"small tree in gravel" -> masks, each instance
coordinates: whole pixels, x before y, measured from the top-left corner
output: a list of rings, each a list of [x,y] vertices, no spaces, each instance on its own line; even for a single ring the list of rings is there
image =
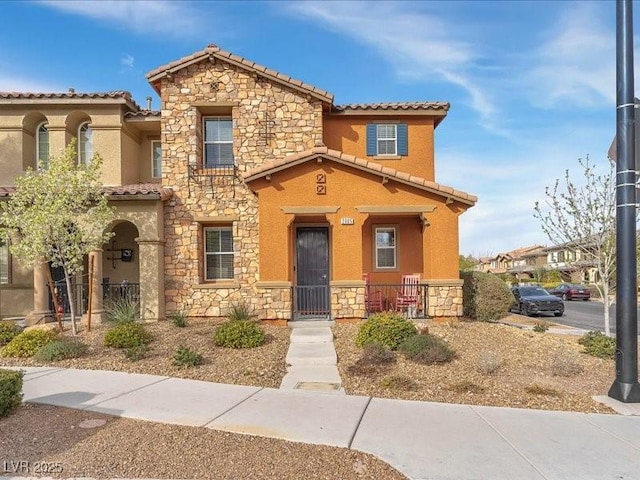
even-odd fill
[[[71,286],[71,278],[82,270],[84,257],[92,250],[99,247],[111,237],[111,232],[106,232],[108,225],[114,217],[113,209],[107,205],[107,196],[102,193],[99,177],[102,159],[96,154],[87,165],[77,164],[76,142],[72,142],[60,156],[51,160],[48,169],[36,171],[29,169],[15,180],[16,191],[5,204],[0,205],[0,236],[5,240],[11,239],[10,252],[31,267],[35,267],[43,262],[50,262],[51,266],[63,268],[71,309],[72,331],[76,335],[76,318],[74,292]]]
[[[615,278],[616,244],[615,233],[616,229],[615,166],[610,162],[608,173],[597,175],[587,155],[586,159],[579,159],[584,183],[581,187],[572,180],[567,169],[562,184],[558,178],[554,185],[545,189],[546,200],[543,205],[536,201],[534,217],[540,221],[542,229],[554,245],[565,245],[581,253],[573,262],[574,266],[591,265],[597,269],[600,280],[596,285],[603,300],[604,308],[604,324],[606,336],[610,336],[609,293]]]

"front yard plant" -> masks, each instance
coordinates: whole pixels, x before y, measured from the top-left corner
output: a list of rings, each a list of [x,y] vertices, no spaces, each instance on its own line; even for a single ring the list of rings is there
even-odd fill
[[[400,315],[392,312],[382,312],[374,315],[370,317],[359,326],[358,333],[356,339],[356,346],[361,347],[376,343],[384,345],[392,350],[396,350],[403,341],[410,337],[417,335],[417,330],[413,323]]]
[[[172,364],[176,366],[191,367],[197,366],[203,364],[203,358],[201,354],[185,346],[179,346],[176,352],[173,357]]]
[[[214,341],[215,345],[228,348],[254,348],[262,345],[266,342],[266,337],[264,331],[259,324],[251,320],[230,320],[218,327],[214,334]]]
[[[56,340],[59,337],[55,331],[42,329],[25,330],[16,336],[5,346],[0,351],[0,356],[7,357],[32,357],[42,347]]]
[[[105,346],[117,348],[127,348],[136,347],[150,343],[151,337],[145,329],[143,325],[139,323],[134,323],[127,322],[116,325],[105,332],[104,342]]]
[[[22,403],[23,372],[19,371],[0,369],[0,417],[6,416],[10,413]]]
[[[431,365],[445,363],[452,361],[456,356],[455,352],[444,340],[437,336],[429,334],[424,335],[415,335],[404,340],[398,349],[404,354],[406,358],[415,362],[427,365]]]
[[[66,338],[67,339],[57,339],[41,347],[34,355],[34,359],[41,362],[56,361],[81,357],[88,351],[88,346],[79,340]]]
[[[2,320],[0,323],[0,346],[6,345],[8,343],[22,331],[22,328],[12,321],[8,320]]]
[[[504,281],[492,273],[472,271],[474,272],[461,272],[461,277],[464,281],[463,286],[463,307],[465,317],[481,321],[496,321],[508,314],[511,307],[515,302],[514,297]]]
[[[106,308],[107,322],[116,324],[136,322],[140,320],[140,314],[139,303],[133,299],[125,297],[120,297],[110,300]]]
[[[183,328],[187,327],[187,317],[185,312],[181,311],[172,312],[167,314],[167,319],[171,321],[176,327]]]
[[[596,357],[608,359],[614,359],[616,348],[616,340],[598,331],[590,331],[582,336],[578,341],[579,344],[583,345],[585,353]]]

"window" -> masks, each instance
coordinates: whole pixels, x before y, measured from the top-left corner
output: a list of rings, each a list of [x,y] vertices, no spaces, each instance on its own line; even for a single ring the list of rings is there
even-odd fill
[[[375,228],[375,267],[378,269],[391,269],[396,268],[396,229],[392,227],[386,227],[382,228]]]
[[[204,168],[213,168],[233,165],[234,161],[233,156],[233,134],[232,119],[229,117],[205,117],[204,122]]]
[[[232,228],[230,227],[208,227],[204,229],[205,271],[205,281],[232,279],[234,278],[234,264],[233,241]]]
[[[397,123],[386,124],[380,123],[368,124],[366,131],[367,135],[366,144],[367,156],[408,156],[408,133],[407,124]]]
[[[0,240],[0,284],[9,284],[9,258],[8,245]]]
[[[151,141],[152,157],[152,178],[162,178],[162,156],[161,141]]]
[[[49,136],[48,125],[45,123],[43,123],[38,126],[37,130],[36,151],[36,163],[37,169],[47,170],[49,161]]]
[[[79,164],[87,165],[91,160],[93,156],[93,152],[92,131],[91,127],[89,123],[83,123],[80,127],[78,133],[78,158]]]

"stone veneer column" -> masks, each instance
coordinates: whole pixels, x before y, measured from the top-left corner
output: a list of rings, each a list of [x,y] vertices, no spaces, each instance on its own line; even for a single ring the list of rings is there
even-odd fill
[[[143,240],[138,238],[136,241],[139,246],[139,273],[140,295],[140,313],[143,321],[157,321],[165,318],[164,274],[164,246],[165,242],[160,240]]]
[[[92,325],[99,324],[105,319],[106,313],[104,309],[104,301],[102,280],[103,278],[103,249],[95,249],[89,253],[89,266],[93,258],[93,278],[89,280],[92,282],[92,290],[91,305],[92,309],[91,320]],[[88,312],[83,315],[82,321],[86,324],[88,321]]]
[[[51,322],[55,320],[53,313],[49,308],[49,288],[47,282],[47,277],[45,269],[49,267],[44,261],[34,268],[34,277],[33,281],[34,285],[34,309],[25,317],[25,322],[26,326],[33,325],[40,323]]]

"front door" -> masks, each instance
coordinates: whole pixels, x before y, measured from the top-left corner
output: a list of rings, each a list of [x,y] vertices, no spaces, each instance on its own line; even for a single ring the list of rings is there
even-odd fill
[[[295,318],[326,318],[330,315],[329,296],[329,260],[328,227],[301,227],[296,230],[296,282],[294,304]]]

